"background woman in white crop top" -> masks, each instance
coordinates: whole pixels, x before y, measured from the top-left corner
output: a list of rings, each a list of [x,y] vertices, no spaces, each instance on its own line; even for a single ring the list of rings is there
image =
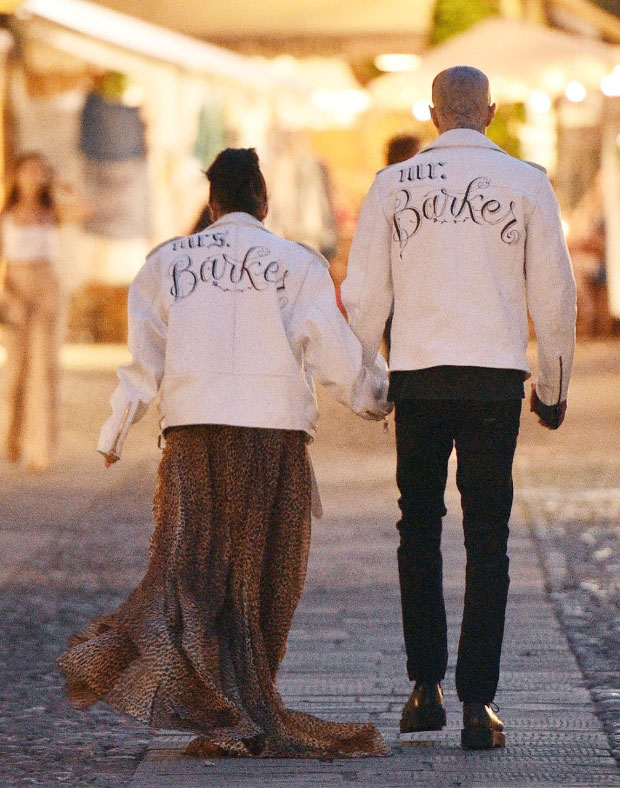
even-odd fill
[[[15,174],[0,221],[3,257],[6,264],[5,293],[8,324],[3,336],[7,351],[6,392],[9,408],[9,419],[6,440],[6,457],[11,462],[22,460],[31,471],[45,470],[52,462],[57,436],[57,397],[59,374],[58,360],[61,328],[62,298],[56,267],[59,251],[59,211],[53,198],[53,172],[41,153],[28,153],[19,158],[15,166]]]

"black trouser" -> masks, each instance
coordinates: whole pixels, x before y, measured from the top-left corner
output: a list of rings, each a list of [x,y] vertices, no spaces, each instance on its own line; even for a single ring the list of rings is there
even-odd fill
[[[447,667],[447,630],[442,581],[441,532],[443,517],[446,513],[444,498],[449,458],[454,445],[457,453],[457,484],[461,497],[467,563],[464,609],[456,673],[456,687],[461,702],[491,702],[497,687],[509,579],[507,549],[508,525],[513,499],[512,465],[519,428],[521,400],[487,402],[463,400],[403,400],[396,403],[396,433],[398,460],[397,479],[401,497],[399,501],[402,517],[398,525],[400,536],[398,559],[408,674],[412,681],[442,681]]]

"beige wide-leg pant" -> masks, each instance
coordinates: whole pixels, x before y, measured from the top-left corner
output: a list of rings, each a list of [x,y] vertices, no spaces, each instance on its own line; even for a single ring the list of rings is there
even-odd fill
[[[13,322],[4,332],[7,355],[7,392],[9,415],[6,448],[7,458],[13,462],[22,459],[31,470],[44,470],[52,461],[57,440],[57,407],[59,376],[59,355],[62,327],[62,293],[58,276],[52,263],[9,264],[6,272],[5,289]]]

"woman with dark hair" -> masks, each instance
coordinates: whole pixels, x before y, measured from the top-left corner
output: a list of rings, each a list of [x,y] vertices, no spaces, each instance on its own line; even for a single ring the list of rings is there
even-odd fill
[[[112,415],[102,429],[98,447],[108,467],[118,460],[130,425],[139,419],[158,392],[166,446],[159,469],[154,506],[155,525],[148,570],[140,585],[115,613],[92,622],[58,661],[71,699],[81,709],[101,700],[159,729],[178,729],[194,734],[185,754],[279,757],[347,757],[384,754],[386,749],[375,726],[327,722],[286,708],[274,684],[306,573],[314,487],[306,446],[314,431],[317,414],[312,375],[343,403],[365,418],[380,419],[388,412],[386,366],[380,358],[363,361],[361,347],[338,310],[327,263],[317,252],[269,233],[262,224],[268,209],[267,190],[254,149],[223,150],[208,171],[212,224],[203,232],[171,240],[152,251],[130,289],[129,306],[131,363],[119,369],[120,384],[112,398]]]
[[[58,226],[60,218],[59,211],[54,199],[52,170],[41,154],[33,152],[22,155],[15,163],[15,175],[0,220],[2,243],[2,255],[6,265],[5,287],[7,326],[5,334],[7,347],[7,391],[9,406],[9,420],[5,454],[11,463],[23,459],[30,471],[46,470],[52,460],[57,438],[57,395],[59,372],[58,360],[61,326],[61,289],[56,268],[59,252]]]
[[[190,234],[198,233],[207,228],[213,221],[208,203],[204,205],[191,228]]]

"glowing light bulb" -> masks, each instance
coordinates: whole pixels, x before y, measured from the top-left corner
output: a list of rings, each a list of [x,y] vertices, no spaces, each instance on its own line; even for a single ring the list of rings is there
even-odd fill
[[[604,76],[601,81],[600,86],[602,91],[606,96],[611,97],[620,96],[620,70],[616,67],[612,73]]]
[[[574,80],[568,83],[565,88],[565,95],[568,100],[575,103],[581,102],[586,98],[587,92],[585,86],[578,81]]]
[[[374,63],[377,69],[386,72],[408,72],[413,71],[420,67],[421,63],[421,59],[418,55],[412,54],[387,53],[376,56]]]
[[[532,111],[539,113],[544,113],[550,110],[551,106],[551,101],[548,95],[542,91],[535,91],[530,94],[528,101],[528,104]]]
[[[418,120],[423,122],[431,119],[430,108],[428,103],[423,100],[419,100],[414,103],[412,109],[413,114]]]

